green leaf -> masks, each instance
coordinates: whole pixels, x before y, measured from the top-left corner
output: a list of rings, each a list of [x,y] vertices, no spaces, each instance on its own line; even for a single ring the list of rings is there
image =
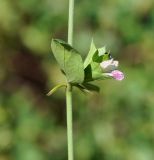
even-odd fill
[[[110,53],[106,51],[105,47],[104,47],[97,49],[97,50],[93,56],[92,59],[94,62],[101,63],[103,61],[111,59],[111,57]]]
[[[107,60],[111,59],[111,56],[109,52],[107,52],[105,47],[104,47],[97,49],[95,47],[93,41],[92,42],[91,47],[89,48],[91,48],[87,57],[84,64],[84,67],[86,66],[85,70],[84,68],[85,73],[85,78],[84,82],[94,81],[95,80],[104,79],[105,76],[104,76],[101,68],[100,65],[101,62]]]
[[[57,39],[53,39],[51,45],[52,50],[55,57],[57,61],[60,66],[60,67],[64,72],[67,78],[68,82],[73,83],[82,83],[84,80],[84,67],[82,59],[79,53],[71,46],[65,42],[61,40]]]
[[[84,72],[85,70],[85,77],[84,82],[86,82],[93,81],[92,74],[92,69],[90,64],[85,68]]]
[[[100,66],[100,63],[92,61],[91,64],[90,64],[86,67],[84,71],[85,71],[85,77],[84,82],[88,82],[100,79],[101,77],[102,79],[102,70]]]
[[[99,63],[92,61],[91,64],[88,65],[85,70],[85,78],[84,82],[88,82],[96,80],[99,80],[108,78],[110,76],[106,76],[102,71],[101,66],[100,68],[100,63]]]
[[[93,84],[89,83],[84,83],[80,84],[74,85],[81,90],[81,91],[85,93],[86,92],[93,92],[91,91],[99,92],[100,90],[101,89],[97,86]]]
[[[99,56],[101,56],[105,54],[106,52],[106,47],[105,46],[103,47],[98,49]]]
[[[60,88],[62,87],[66,87],[66,84],[61,84],[56,86],[46,94],[48,95],[46,96],[49,96],[53,94],[55,92]]]
[[[89,52],[84,62],[84,68],[85,68],[91,63],[93,55],[94,55],[97,50],[93,41],[93,38],[92,40]]]
[[[94,62],[92,62],[91,65],[92,75],[92,79],[95,80],[100,79],[98,78],[102,77],[102,70],[100,66],[100,63]]]
[[[103,60],[104,55],[101,55],[100,57],[98,50],[97,50],[93,56],[92,58],[93,62],[101,63]]]
[[[89,91],[94,91],[99,92],[100,90],[101,89],[97,86],[93,84],[89,83],[84,83],[80,85],[85,89]]]

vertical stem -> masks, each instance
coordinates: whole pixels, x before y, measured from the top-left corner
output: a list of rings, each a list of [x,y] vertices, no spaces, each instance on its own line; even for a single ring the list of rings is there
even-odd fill
[[[73,43],[73,22],[74,8],[74,0],[69,0],[69,13],[68,26],[68,42],[71,46]]]
[[[66,108],[67,114],[67,135],[68,151],[68,160],[73,160],[73,135],[72,118],[72,86],[69,82],[67,85],[66,94],[66,104],[67,110]],[[69,11],[68,28],[68,42],[71,46],[73,43],[73,23],[74,7],[74,0],[69,0]]]
[[[68,142],[67,141],[68,145],[68,160],[73,160],[73,136],[72,121],[72,88],[71,84],[68,83],[66,91],[66,100],[67,110],[66,108],[67,112],[67,140]]]

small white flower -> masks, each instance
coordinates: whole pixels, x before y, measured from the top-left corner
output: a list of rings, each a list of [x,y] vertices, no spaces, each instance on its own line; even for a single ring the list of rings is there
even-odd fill
[[[107,60],[100,63],[100,65],[104,72],[109,72],[114,70],[118,67],[119,63],[118,61],[115,61],[112,59],[108,60]]]

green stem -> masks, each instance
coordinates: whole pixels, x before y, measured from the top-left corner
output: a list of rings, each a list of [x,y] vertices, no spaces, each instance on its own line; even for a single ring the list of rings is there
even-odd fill
[[[72,86],[69,82],[67,85],[66,92],[66,106],[67,110],[66,108],[67,114],[67,135],[68,151],[68,160],[72,160],[74,159],[73,156],[73,134],[72,117]],[[73,23],[74,7],[74,0],[69,0],[69,11],[68,28],[68,42],[71,46],[73,43]]]
[[[73,43],[73,22],[74,8],[74,0],[69,0],[69,13],[68,26],[68,42],[71,46]]]
[[[72,88],[71,84],[68,83],[66,91],[66,100],[67,110],[66,108],[67,112],[67,133],[68,149],[68,160],[73,160],[73,136],[72,121]]]

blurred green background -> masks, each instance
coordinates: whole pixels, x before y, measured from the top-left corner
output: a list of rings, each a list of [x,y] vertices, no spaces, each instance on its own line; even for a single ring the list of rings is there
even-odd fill
[[[87,54],[92,36],[98,47],[106,45],[116,59],[120,61],[120,68],[125,74],[125,80],[121,82],[111,80],[96,82],[101,88],[101,94],[96,93],[84,95],[75,89],[73,93],[74,142],[75,160],[154,160],[154,62],[154,0],[76,0],[75,5],[74,44],[75,48],[81,52],[84,58]],[[51,97],[47,97],[46,94],[54,85],[65,80],[59,69],[52,54],[50,47],[51,37],[67,40],[68,0],[0,0],[0,160],[67,160],[66,122],[65,107],[65,93],[63,88]]]

